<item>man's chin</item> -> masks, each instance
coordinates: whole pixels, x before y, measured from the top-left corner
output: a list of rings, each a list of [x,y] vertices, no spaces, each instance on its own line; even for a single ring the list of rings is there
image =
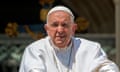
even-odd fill
[[[60,46],[59,47],[64,45],[64,42],[56,42],[56,46]]]
[[[62,40],[61,42],[56,42],[56,45],[62,45],[63,44]]]

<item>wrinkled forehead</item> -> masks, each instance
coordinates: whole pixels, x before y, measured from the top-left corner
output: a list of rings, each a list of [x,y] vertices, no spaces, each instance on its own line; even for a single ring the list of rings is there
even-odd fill
[[[49,23],[53,23],[55,22],[58,23],[56,22],[68,23],[72,23],[73,22],[69,13],[62,11],[58,10],[60,11],[57,11],[53,12],[49,15],[48,20]]]

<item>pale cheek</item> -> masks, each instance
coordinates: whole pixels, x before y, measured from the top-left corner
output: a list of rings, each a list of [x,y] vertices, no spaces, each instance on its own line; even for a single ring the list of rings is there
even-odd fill
[[[71,29],[67,29],[66,32],[68,34],[70,34],[72,32]]]
[[[55,31],[49,31],[49,36],[53,38],[55,37]]]

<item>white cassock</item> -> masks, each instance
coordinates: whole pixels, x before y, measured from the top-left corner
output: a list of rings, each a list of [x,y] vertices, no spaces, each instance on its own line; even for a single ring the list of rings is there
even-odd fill
[[[55,49],[50,40],[50,37],[46,37],[46,38],[36,41],[29,45],[25,50],[22,58],[21,63],[19,70],[19,72],[119,72],[117,65],[113,62],[107,59],[107,57],[105,53],[100,46],[100,44],[96,42],[95,42],[80,38],[72,38],[72,44],[70,44],[70,46],[64,50]]]

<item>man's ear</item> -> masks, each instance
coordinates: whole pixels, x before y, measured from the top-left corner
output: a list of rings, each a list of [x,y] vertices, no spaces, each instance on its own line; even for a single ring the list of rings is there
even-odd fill
[[[77,24],[75,22],[73,25],[73,35],[75,35],[75,31],[77,30]]]
[[[74,33],[77,29],[77,24],[75,23],[74,22],[73,27]]]
[[[47,24],[45,24],[44,27],[44,28],[47,32],[48,29]]]

